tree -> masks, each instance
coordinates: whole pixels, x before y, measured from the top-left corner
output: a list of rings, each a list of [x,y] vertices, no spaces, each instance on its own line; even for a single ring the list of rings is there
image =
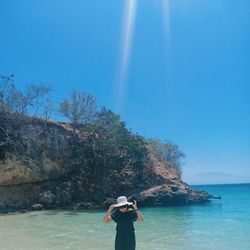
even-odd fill
[[[71,93],[71,94],[69,99],[65,99],[60,103],[59,108],[59,112],[62,114],[72,122],[73,129],[75,134],[77,126],[81,123],[86,123],[92,121],[95,113],[96,111],[96,99],[91,95],[87,93],[74,90]]]
[[[50,119],[50,117],[54,111],[54,105],[51,98],[47,98],[43,106],[44,106],[43,117],[44,115],[45,121],[45,130],[47,130],[48,119]]]
[[[9,109],[8,105],[9,99],[10,101],[10,93],[13,92],[14,87],[15,89],[14,80],[14,75],[0,75],[0,111],[5,111],[5,112]]]
[[[180,150],[178,145],[167,141],[163,142],[158,139],[152,138],[150,139],[148,139],[148,143],[154,151],[156,155],[159,160],[171,165],[175,167],[177,171],[178,174],[181,175],[181,173],[182,159],[185,158],[185,154]]]
[[[27,107],[31,107],[33,111],[34,114],[37,114],[38,110],[43,106],[47,106],[46,105],[48,99],[47,96],[51,91],[51,87],[48,86],[44,84],[37,84],[39,85],[29,84],[31,85],[27,85],[27,86],[24,93],[23,94],[23,102],[22,100],[23,107],[21,111],[23,113],[25,113],[27,111]]]
[[[115,187],[116,190],[120,190],[121,192],[126,185],[126,179],[131,178],[131,183],[134,183],[133,192],[137,188],[138,180],[141,180],[144,167],[148,157],[148,152],[144,138],[138,135],[134,134],[126,128],[126,123],[120,120],[120,116],[104,108],[102,110],[96,113],[95,119],[92,124],[87,124],[81,128],[81,131],[86,133],[88,135],[86,140],[82,143],[82,147],[77,148],[82,151],[78,153],[82,160],[81,166],[84,166],[83,171],[83,175],[87,180],[96,181],[95,186],[104,185],[111,189]],[[124,178],[124,173],[128,177]]]
[[[26,88],[22,91],[18,89],[14,83],[14,75],[0,75],[0,110],[11,113],[15,113],[23,115],[27,113],[29,107],[36,114],[38,110],[42,103],[43,98],[51,91],[50,87],[43,84],[37,85],[31,84],[26,86]]]

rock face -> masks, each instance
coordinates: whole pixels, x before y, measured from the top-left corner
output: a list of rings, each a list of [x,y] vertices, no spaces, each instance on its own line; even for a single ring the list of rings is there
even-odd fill
[[[142,192],[137,196],[137,200],[144,206],[160,206],[177,205],[181,205],[195,203],[200,203],[207,202],[208,198],[210,198],[209,196],[206,192],[202,191],[194,191],[189,188],[188,185],[182,184],[181,186],[171,185],[166,185],[156,186]]]
[[[42,124],[43,125],[42,121],[37,120],[31,124],[30,120],[25,120],[18,129],[18,130],[13,127],[2,128],[2,136],[0,137],[2,146],[1,148],[0,169],[0,186],[15,185],[40,182],[52,179],[57,179],[67,174],[72,170],[70,160],[72,158],[71,137],[63,126],[59,126],[55,123],[50,122],[48,130],[45,134]]]
[[[34,210],[39,210],[45,208],[70,208],[75,209],[105,207],[112,203],[117,195],[123,195],[132,196],[137,199],[141,206],[161,206],[181,204],[188,204],[198,202],[206,202],[211,198],[209,194],[205,192],[194,191],[186,184],[182,182],[175,168],[160,162],[155,158],[153,153],[150,153],[150,158],[145,167],[141,178],[141,182],[136,184],[131,181],[135,173],[129,168],[124,167],[119,174],[119,178],[124,182],[123,191],[115,192],[114,188],[108,191],[105,187],[97,189],[91,186],[91,180],[83,179],[84,175],[79,178],[78,173],[75,169],[76,164],[75,159],[73,141],[73,132],[69,124],[58,123],[51,121],[47,122],[45,130],[45,121],[41,119],[27,117],[16,124],[9,121],[4,114],[0,114],[0,211],[11,211],[23,209]],[[84,141],[84,133],[78,134],[77,139]]]
[[[196,203],[203,203],[208,201],[213,197],[206,192],[202,191],[196,191],[191,189],[190,186],[183,182],[179,176],[175,168],[170,166],[166,166],[166,164],[162,163],[157,160],[153,154],[150,154],[150,159],[145,169],[145,176],[147,176],[148,188],[136,194],[134,197],[142,206],[161,206],[184,205]]]

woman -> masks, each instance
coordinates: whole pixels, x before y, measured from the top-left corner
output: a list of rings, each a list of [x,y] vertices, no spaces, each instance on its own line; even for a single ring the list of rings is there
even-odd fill
[[[112,204],[109,208],[103,219],[103,223],[108,223],[112,220],[116,222],[117,223],[116,230],[115,246],[115,250],[135,250],[136,243],[133,222],[137,220],[138,221],[142,222],[143,221],[143,217],[141,213],[139,212],[136,201],[132,202],[128,202],[126,197],[125,196],[121,196],[117,198],[117,204]]]

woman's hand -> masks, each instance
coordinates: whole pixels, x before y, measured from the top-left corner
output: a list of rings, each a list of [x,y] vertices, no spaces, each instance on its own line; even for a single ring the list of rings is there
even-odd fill
[[[143,222],[142,221],[144,220],[142,215],[139,211],[137,206],[137,202],[135,200],[133,205],[132,205],[135,212],[136,212],[137,216],[137,221]]]
[[[138,210],[137,203],[137,201],[134,201],[133,205],[132,205],[134,210]]]

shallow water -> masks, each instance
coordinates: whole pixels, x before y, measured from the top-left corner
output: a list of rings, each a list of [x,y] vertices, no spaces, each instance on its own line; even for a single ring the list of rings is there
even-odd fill
[[[223,200],[216,200],[206,205],[198,205],[181,207],[157,208],[149,208],[141,209],[145,219],[143,223],[136,222],[137,250],[161,250],[165,249],[178,250],[234,250],[250,250],[250,185],[215,185],[213,186],[200,186],[195,188],[206,190],[215,195],[222,195]],[[7,250],[58,250],[69,249],[76,250],[80,249],[97,250],[109,250],[113,249],[113,245],[115,232],[115,225],[113,222],[107,225],[102,223],[102,219],[104,211],[87,212],[57,211],[44,211],[40,212],[31,212],[23,214],[9,214],[0,216],[0,249]]]

